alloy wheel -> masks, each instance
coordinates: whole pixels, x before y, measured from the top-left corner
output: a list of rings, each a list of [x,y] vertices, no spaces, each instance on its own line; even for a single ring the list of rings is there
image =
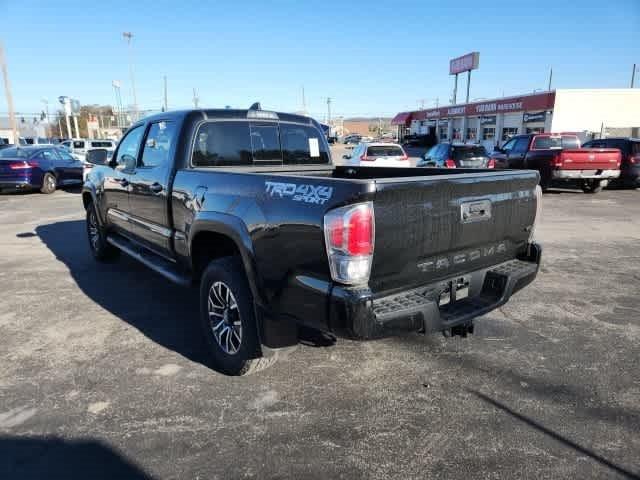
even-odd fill
[[[226,354],[233,355],[239,351],[242,341],[242,325],[238,308],[237,302],[230,288],[223,282],[218,281],[213,283],[209,291],[208,300],[208,306],[209,324],[215,339],[220,347]]]

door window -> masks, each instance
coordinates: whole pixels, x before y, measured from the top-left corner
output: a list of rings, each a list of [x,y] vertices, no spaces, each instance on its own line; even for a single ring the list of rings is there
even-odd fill
[[[139,150],[140,144],[144,130],[144,126],[138,126],[128,132],[126,136],[121,140],[117,153],[116,160],[117,166],[123,166],[128,169],[135,167]]]
[[[528,149],[529,139],[528,137],[522,137],[516,139],[515,145],[513,148],[513,153],[517,153],[518,154],[522,153],[526,153],[527,149]]]
[[[169,163],[169,154],[176,137],[176,126],[174,122],[163,121],[151,124],[144,146],[142,158],[139,167],[153,167],[164,166]]]
[[[44,160],[57,160],[57,158],[53,152],[49,150],[43,150],[37,154],[35,158],[37,159]]]
[[[85,142],[83,141],[73,141],[73,148],[76,149],[84,149],[85,147]]]

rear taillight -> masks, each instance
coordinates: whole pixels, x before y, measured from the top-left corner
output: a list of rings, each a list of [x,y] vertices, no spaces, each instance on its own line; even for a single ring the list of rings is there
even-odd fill
[[[553,160],[552,162],[554,167],[559,168],[563,165],[561,152],[557,152],[553,158]]]
[[[445,162],[446,169],[447,168],[456,168],[456,166],[455,162],[451,159],[447,159]]]
[[[639,164],[640,166],[640,155],[636,155],[638,156],[630,156],[629,159],[629,163],[633,165],[635,164]]]
[[[368,282],[370,273],[374,248],[374,228],[375,224],[373,206],[371,202],[358,204],[335,209],[327,213],[324,218],[324,230],[331,275],[334,281],[346,284],[355,284]]]
[[[542,190],[540,185],[536,185],[535,190],[535,198],[536,202],[535,217],[533,223],[530,228],[529,237],[529,243],[534,242],[537,225],[539,224],[541,211],[542,207]]]
[[[400,161],[406,161],[408,160],[408,156],[405,154],[401,157],[397,159]]]
[[[12,170],[24,170],[33,168],[38,166],[38,163],[34,161],[21,161],[17,162],[13,162],[9,164],[9,168]]]
[[[375,161],[375,158],[373,157],[369,157],[365,155],[361,155],[360,158],[361,161]]]
[[[496,162],[495,164],[495,159],[491,158],[490,158],[487,164],[487,168],[495,168]]]

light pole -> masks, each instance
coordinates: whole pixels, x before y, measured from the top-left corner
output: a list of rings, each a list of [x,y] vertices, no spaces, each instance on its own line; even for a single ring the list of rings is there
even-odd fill
[[[134,121],[138,120],[138,108],[136,92],[134,75],[133,58],[132,43],[133,33],[131,32],[123,32],[123,36],[127,41],[128,45],[129,61],[130,79],[131,81],[133,101],[134,115]]]
[[[46,122],[47,123],[46,136],[49,137],[50,133],[50,121],[49,114],[48,101],[46,98],[42,98],[41,101],[45,106]]]
[[[121,88],[121,82],[118,80],[113,80],[112,85],[114,89],[116,104],[117,113],[116,120],[118,129],[122,129],[123,125],[122,118],[122,103],[120,90]]]

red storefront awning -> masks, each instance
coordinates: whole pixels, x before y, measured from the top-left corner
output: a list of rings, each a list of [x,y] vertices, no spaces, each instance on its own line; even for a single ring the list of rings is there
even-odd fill
[[[401,112],[396,115],[391,121],[391,125],[400,125],[409,126],[412,118],[411,119],[412,115],[413,112]]]

